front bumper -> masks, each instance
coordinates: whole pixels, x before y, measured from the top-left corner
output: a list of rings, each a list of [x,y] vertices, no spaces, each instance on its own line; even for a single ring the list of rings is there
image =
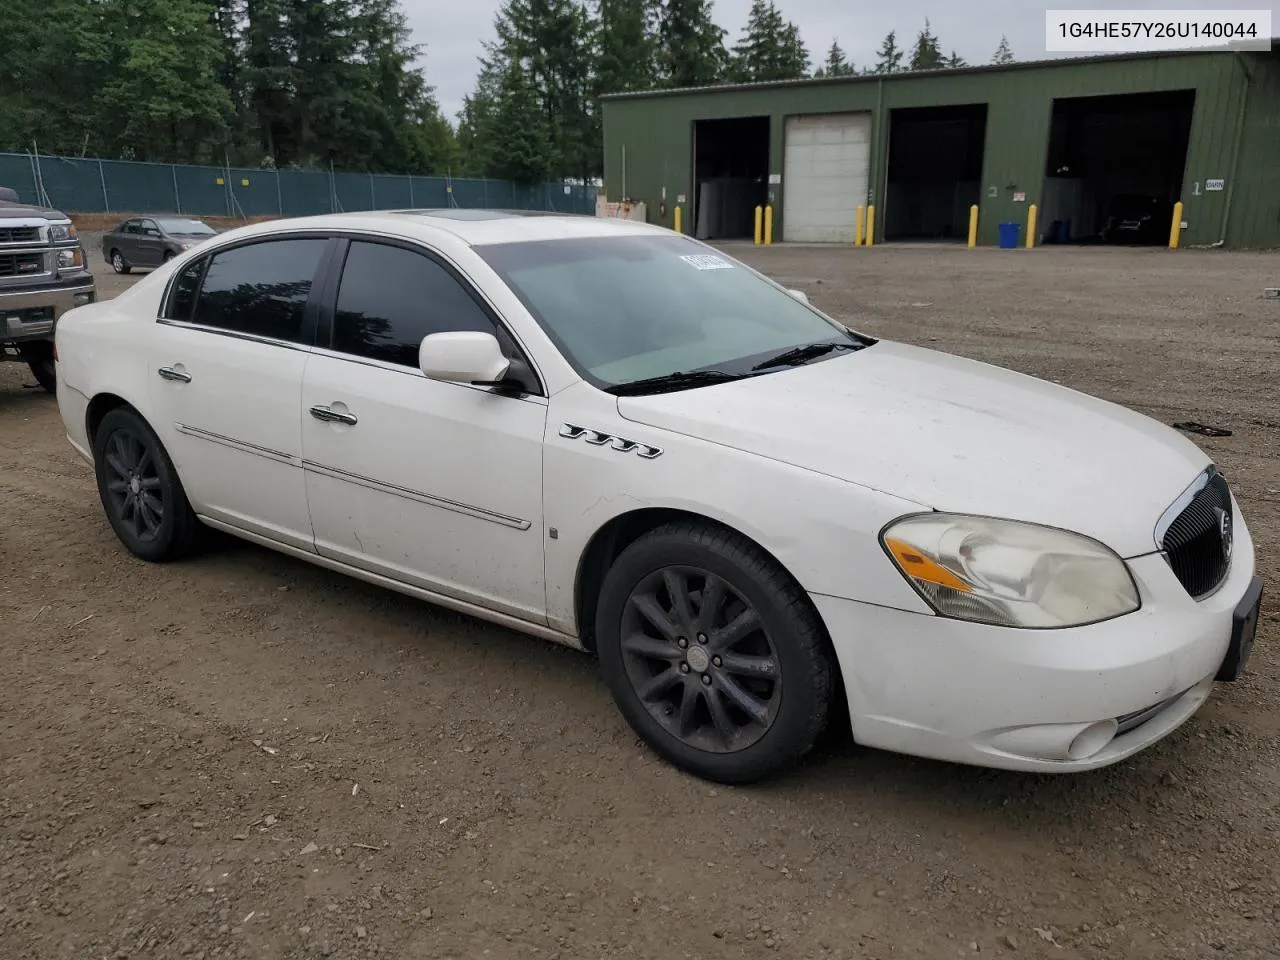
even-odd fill
[[[67,280],[8,290],[0,289],[0,340],[13,341],[36,339],[49,339],[58,319],[69,310],[96,299],[96,286],[92,275],[86,273],[71,277]]]
[[[1041,772],[1081,771],[1109,765],[1141,750],[1175,730],[1205,702],[1227,651],[1235,609],[1254,577],[1254,547],[1245,523],[1237,511],[1235,551],[1229,576],[1214,594],[1197,603],[1183,589],[1164,558],[1155,554],[1128,561],[1141,595],[1143,608],[1131,614],[1089,626],[1056,630],[1026,630],[986,626],[816,595],[812,598],[831,635],[844,679],[857,743],[903,753],[982,766]]]

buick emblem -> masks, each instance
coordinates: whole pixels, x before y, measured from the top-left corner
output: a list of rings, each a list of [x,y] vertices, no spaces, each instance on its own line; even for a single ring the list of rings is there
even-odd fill
[[[1221,540],[1224,559],[1229,560],[1232,554],[1233,542],[1232,517],[1226,511],[1220,508],[1215,508]]]

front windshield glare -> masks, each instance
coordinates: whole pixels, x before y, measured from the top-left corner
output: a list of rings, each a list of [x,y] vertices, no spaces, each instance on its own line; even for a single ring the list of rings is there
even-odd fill
[[[865,342],[729,258],[687,238],[675,236],[616,236],[525,242],[480,246],[475,249],[508,284],[576,367],[599,386],[608,387],[680,372],[711,370],[746,375],[757,360],[796,346],[827,341]]]

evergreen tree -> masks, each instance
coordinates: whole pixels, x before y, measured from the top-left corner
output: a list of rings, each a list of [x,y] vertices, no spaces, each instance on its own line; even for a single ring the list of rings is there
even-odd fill
[[[204,156],[225,140],[226,127],[233,114],[231,99],[217,76],[223,53],[220,42],[204,8],[187,0],[104,0],[96,9],[100,16],[97,27],[106,46],[99,49],[105,71],[94,97],[102,143],[113,154],[153,160],[182,160],[194,153]]]
[[[723,79],[727,60],[724,44],[725,31],[712,20],[710,0],[664,0],[659,16],[657,61],[658,75],[661,84],[670,87],[689,87],[715,84]]]
[[[946,61],[945,66],[949,69],[956,69],[963,68],[968,66],[967,62],[962,58],[953,50],[950,56]]]
[[[914,71],[939,69],[943,66],[944,62],[937,36],[932,33],[930,21],[926,18],[925,26],[918,34],[910,62],[909,68]]]
[[[806,47],[800,35],[798,27],[793,22],[787,22],[783,29],[782,36],[782,54],[779,79],[795,79],[808,77],[810,68],[810,58]]]
[[[785,21],[772,0],[754,0],[740,40],[733,48],[730,65],[730,78],[738,82],[753,82],[801,78],[808,74],[809,58],[796,25]]]
[[[507,0],[495,20],[497,39],[491,48],[491,61],[502,68],[504,81],[495,85],[495,112],[504,114],[506,97],[525,92],[515,83],[516,75],[510,68],[512,64],[519,66],[519,76],[532,90],[544,123],[539,127],[549,138],[546,156],[555,175],[588,178],[600,173],[602,162],[598,121],[593,110],[593,48],[596,42],[593,23],[585,8],[574,0]]]
[[[857,72],[853,64],[848,61],[845,54],[837,40],[833,40],[828,52],[826,60],[814,73],[814,78],[850,76],[855,75]]]
[[[880,48],[877,52],[877,61],[872,72],[879,74],[886,74],[898,72],[902,69],[903,51],[898,46],[896,40],[896,31],[890,31],[883,40]]]
[[[599,17],[596,74],[596,93],[603,94],[650,89],[656,86],[658,44],[657,39],[657,9],[653,0],[598,0]]]
[[[996,51],[991,60],[991,64],[1006,64],[1013,63],[1015,60],[1006,36],[1002,35],[1001,39]]]
[[[536,184],[553,177],[556,159],[552,146],[553,132],[540,102],[540,93],[531,76],[518,61],[511,61],[506,66],[497,87],[497,99],[486,135],[490,140],[487,175],[523,184]]]
[[[3,54],[0,58],[0,148],[22,148],[35,135],[42,150],[181,162],[293,165],[329,165],[360,170],[431,171],[457,153],[453,131],[442,117],[419,66],[421,47],[411,44],[399,0],[5,0]]]

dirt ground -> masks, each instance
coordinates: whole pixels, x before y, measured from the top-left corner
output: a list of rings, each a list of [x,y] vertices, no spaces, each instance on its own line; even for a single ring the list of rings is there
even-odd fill
[[[1102,772],[1066,777],[1026,776],[920,761],[855,748],[839,730],[797,774],[763,787],[713,788],[657,761],[629,733],[586,656],[515,635],[239,542],[177,566],[151,567],[126,555],[103,520],[89,470],[66,445],[53,398],[32,388],[25,367],[0,364],[0,490],[8,507],[0,541],[0,955],[6,958],[754,958],[1188,958],[1280,957],[1280,305],[1259,296],[1280,281],[1280,256],[1183,251],[972,251],[939,247],[732,249],[867,331],[1003,364],[1121,402],[1168,422],[1189,419],[1232,429],[1230,438],[1197,440],[1226,468],[1253,531],[1270,599],[1247,678],[1219,689],[1192,722],[1144,754]],[[129,283],[102,269],[104,296]]]

